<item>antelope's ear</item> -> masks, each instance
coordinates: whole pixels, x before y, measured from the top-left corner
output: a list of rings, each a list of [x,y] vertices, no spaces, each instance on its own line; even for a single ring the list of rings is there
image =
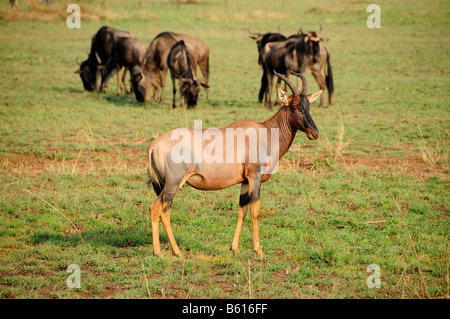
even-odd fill
[[[314,101],[322,94],[323,90],[321,90],[319,91],[314,93],[307,96],[308,99],[311,104]]]
[[[278,96],[280,100],[284,106],[288,106],[289,105],[287,93],[281,89],[279,87],[278,90]]]

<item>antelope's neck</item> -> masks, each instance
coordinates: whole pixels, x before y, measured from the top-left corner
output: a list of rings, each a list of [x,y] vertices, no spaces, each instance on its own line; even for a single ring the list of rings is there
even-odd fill
[[[289,149],[295,137],[296,133],[296,129],[290,125],[288,118],[288,111],[284,105],[276,114],[269,119],[261,123],[268,128],[279,128],[279,158],[281,159],[284,155]]]

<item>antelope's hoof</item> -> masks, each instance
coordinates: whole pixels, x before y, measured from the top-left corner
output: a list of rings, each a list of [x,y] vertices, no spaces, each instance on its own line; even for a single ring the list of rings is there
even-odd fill
[[[172,251],[173,255],[181,259],[183,259],[183,255],[182,255],[181,251],[177,250],[179,251]]]
[[[162,256],[162,254],[160,250],[156,250],[158,251],[154,251],[153,254],[153,255],[158,257]]]
[[[239,254],[239,248],[237,247],[231,247],[230,250],[235,254]]]
[[[261,247],[260,247],[256,249],[254,249],[254,250],[259,257],[264,257],[264,254]]]

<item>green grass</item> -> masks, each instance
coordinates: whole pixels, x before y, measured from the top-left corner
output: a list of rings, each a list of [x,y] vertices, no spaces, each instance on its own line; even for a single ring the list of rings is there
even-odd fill
[[[81,29],[67,29],[64,3],[54,0],[50,22],[31,18],[31,9],[21,19],[13,20],[6,6],[0,10],[0,78],[0,228],[0,298],[149,298],[144,273],[147,278],[151,298],[249,298],[248,272],[250,268],[251,296],[266,298],[449,298],[449,289],[449,119],[449,45],[448,24],[450,5],[443,0],[425,4],[420,1],[377,2],[382,9],[382,29],[368,29],[365,24],[367,2],[285,1],[194,1],[194,5],[164,0],[130,4],[118,0],[105,2],[78,1],[91,19],[83,20]],[[186,259],[171,257],[169,241],[161,224],[160,231],[163,257],[153,257],[149,208],[156,195],[147,187],[146,148],[149,142],[163,132],[178,127],[192,127],[195,119],[203,119],[203,127],[219,127],[239,119],[265,120],[273,114],[257,102],[261,73],[254,41],[248,38],[247,28],[264,31],[280,29],[286,34],[294,33],[305,22],[305,30],[324,25],[323,37],[328,37],[336,89],[334,107],[317,109],[317,101],[310,110],[322,137],[312,142],[299,133],[279,170],[261,189],[260,235],[265,257],[261,260],[252,251],[250,217],[245,220],[240,241],[240,252],[237,256],[229,251],[236,224],[239,185],[217,192],[203,192],[184,186],[173,201],[172,230]],[[168,78],[165,104],[140,104],[131,96],[114,96],[115,84],[112,80],[106,94],[85,92],[76,73],[76,58],[85,59],[91,37],[104,24],[132,32],[147,43],[160,31],[171,30],[195,35],[205,40],[211,47],[210,103],[201,92],[199,105],[192,112],[184,109],[171,110],[171,84]],[[81,289],[69,289],[66,285],[69,264],[81,265]],[[373,263],[381,268],[381,288],[368,289],[366,268]],[[311,75],[307,75],[310,92],[318,88]],[[84,243],[67,218],[79,228]],[[33,194],[53,205],[54,209]]]

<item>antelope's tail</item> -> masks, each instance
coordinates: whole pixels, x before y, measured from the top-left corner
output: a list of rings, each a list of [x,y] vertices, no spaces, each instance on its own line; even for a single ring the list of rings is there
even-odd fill
[[[160,183],[155,177],[153,174],[153,169],[152,167],[154,162],[153,159],[153,153],[154,149],[152,146],[152,144],[151,143],[148,149],[148,168],[149,180],[148,185],[152,184],[154,190],[158,197],[162,190],[162,187]]]

